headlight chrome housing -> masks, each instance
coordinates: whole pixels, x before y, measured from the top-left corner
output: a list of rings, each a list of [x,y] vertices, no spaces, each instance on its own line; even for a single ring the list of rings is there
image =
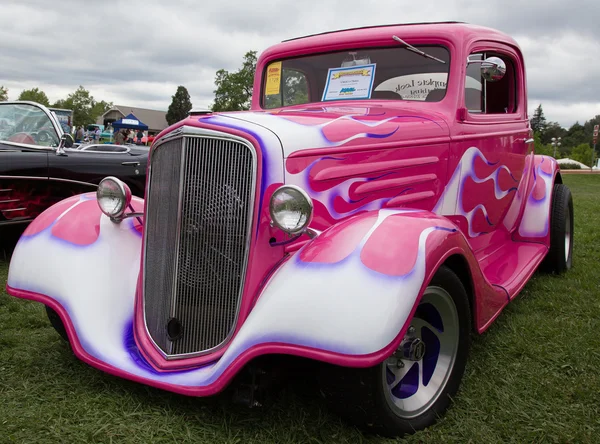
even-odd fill
[[[298,235],[306,231],[313,217],[313,204],[309,195],[300,187],[293,185],[283,185],[276,190],[271,197],[270,202],[270,213],[273,224],[283,231],[291,235]]]
[[[113,222],[117,222],[121,220],[125,212],[131,201],[132,194],[130,189],[126,184],[116,177],[109,176],[103,179],[98,186],[97,193],[97,202],[102,212],[109,217],[110,217]]]

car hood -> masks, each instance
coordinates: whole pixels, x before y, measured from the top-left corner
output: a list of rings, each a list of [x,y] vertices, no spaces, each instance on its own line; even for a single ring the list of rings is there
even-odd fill
[[[416,107],[401,107],[369,104],[367,105],[346,105],[291,107],[284,110],[219,113],[218,117],[230,119],[232,123],[236,121],[236,126],[244,126],[243,122],[260,126],[272,132],[281,140],[284,158],[299,151],[318,148],[339,147],[349,145],[361,145],[368,149],[369,145],[379,146],[384,143],[443,138],[449,136],[449,128],[442,114]]]

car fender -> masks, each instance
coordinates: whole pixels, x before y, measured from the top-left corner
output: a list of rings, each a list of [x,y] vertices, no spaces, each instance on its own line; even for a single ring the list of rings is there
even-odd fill
[[[550,242],[550,230],[551,204],[553,192],[553,186],[557,179],[561,181],[560,175],[559,166],[555,159],[549,156],[541,155],[534,155],[531,170],[531,184],[528,189],[523,211],[518,228],[514,234],[514,239],[520,241],[540,242],[549,246]]]
[[[6,289],[11,295],[44,303],[57,311],[65,326],[75,355],[90,365],[117,376],[187,395],[204,396],[219,392],[254,357],[266,354],[291,354],[341,365],[360,367],[375,365],[389,356],[402,338],[421,295],[433,273],[450,254],[464,254],[471,266],[473,260],[463,235],[449,220],[426,211],[382,210],[355,215],[326,230],[287,259],[273,274],[263,288],[252,310],[220,359],[202,367],[161,372],[147,361],[135,340],[133,324],[141,254],[141,228],[138,218],[129,218],[116,225],[100,212],[94,194],[89,193],[64,200],[45,211],[27,229],[14,250]],[[143,208],[143,200],[134,198],[131,205],[136,212]],[[475,280],[480,278],[476,265],[472,271]]]
[[[386,359],[399,344],[427,284],[437,269],[449,256],[458,254],[464,257],[482,292],[488,291],[488,299],[495,303],[494,314],[507,303],[506,292],[495,290],[485,281],[462,233],[447,219],[427,211],[395,210],[378,210],[351,217],[330,228],[305,245],[277,270],[268,282],[236,339],[248,343],[285,343],[320,351],[320,359],[340,365],[357,366],[369,366]]]

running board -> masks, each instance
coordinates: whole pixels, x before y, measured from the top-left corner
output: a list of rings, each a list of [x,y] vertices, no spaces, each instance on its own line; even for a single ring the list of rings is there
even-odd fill
[[[540,243],[521,242],[517,242],[509,240],[502,246],[486,257],[481,259],[480,264],[481,269],[490,284],[501,287],[506,291],[511,300],[518,294],[544,258],[548,250],[546,246]]]

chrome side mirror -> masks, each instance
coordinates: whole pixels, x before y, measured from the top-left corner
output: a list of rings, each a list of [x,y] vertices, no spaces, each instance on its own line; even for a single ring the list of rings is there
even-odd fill
[[[64,150],[64,148],[71,148],[74,144],[74,139],[72,135],[68,133],[64,133],[61,138],[58,146],[56,151],[56,155],[65,156],[66,156],[66,154]]]
[[[484,60],[467,60],[467,65],[476,63],[481,64],[481,75],[483,79],[489,82],[494,82],[498,81],[502,79],[506,73],[506,64],[502,59],[498,57],[493,56],[487,58]]]

